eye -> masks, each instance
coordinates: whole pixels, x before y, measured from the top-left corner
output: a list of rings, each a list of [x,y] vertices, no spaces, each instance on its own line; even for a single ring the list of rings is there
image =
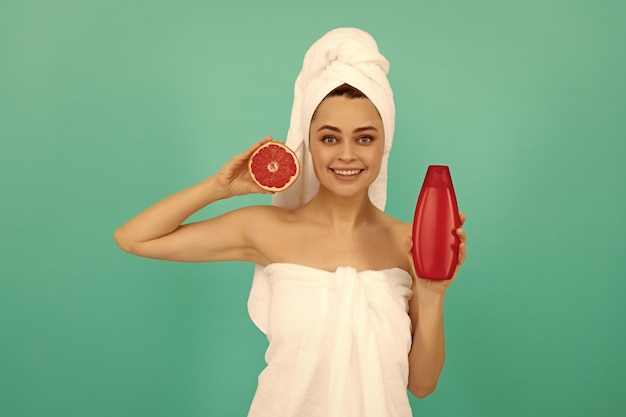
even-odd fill
[[[362,136],[357,139],[357,142],[361,144],[367,144],[372,142],[373,140],[373,138],[369,136]]]
[[[323,143],[332,144],[337,142],[337,140],[335,137],[331,136],[326,136],[322,138],[322,141]]]

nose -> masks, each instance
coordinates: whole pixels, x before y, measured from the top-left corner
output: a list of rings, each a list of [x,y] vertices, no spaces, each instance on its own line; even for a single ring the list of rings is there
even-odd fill
[[[344,141],[341,146],[338,159],[342,161],[352,161],[356,159],[356,156],[354,146],[352,142],[350,141]]]

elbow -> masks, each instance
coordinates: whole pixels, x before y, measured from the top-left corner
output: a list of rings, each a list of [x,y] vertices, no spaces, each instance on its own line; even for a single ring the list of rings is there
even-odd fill
[[[128,253],[132,253],[132,246],[128,240],[124,238],[123,233],[119,230],[121,229],[117,229],[114,233],[113,237],[115,242],[119,248]]]
[[[430,385],[424,385],[416,384],[413,386],[409,385],[408,388],[409,392],[410,392],[416,397],[422,399],[428,396],[434,392],[436,388],[436,384]]]

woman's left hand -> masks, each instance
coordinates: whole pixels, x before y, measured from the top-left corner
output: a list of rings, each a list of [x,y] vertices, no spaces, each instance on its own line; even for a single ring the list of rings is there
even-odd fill
[[[407,241],[407,245],[410,259],[410,263],[415,277],[416,289],[419,293],[430,292],[434,292],[443,294],[446,290],[453,282],[457,274],[466,258],[466,242],[467,240],[465,232],[461,229],[466,219],[465,214],[460,214],[460,226],[456,231],[457,234],[460,240],[458,261],[452,278],[447,280],[439,280],[419,278],[415,271],[411,251],[413,241],[410,235]]]

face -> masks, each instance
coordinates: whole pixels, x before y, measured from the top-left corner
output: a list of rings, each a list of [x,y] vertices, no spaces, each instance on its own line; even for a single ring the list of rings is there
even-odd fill
[[[350,98],[343,96],[334,96],[325,99],[318,107],[311,123],[309,143],[312,156],[314,170],[321,186],[343,196],[348,196],[367,191],[379,174],[384,148],[384,132],[382,120],[376,108],[368,98]]]

